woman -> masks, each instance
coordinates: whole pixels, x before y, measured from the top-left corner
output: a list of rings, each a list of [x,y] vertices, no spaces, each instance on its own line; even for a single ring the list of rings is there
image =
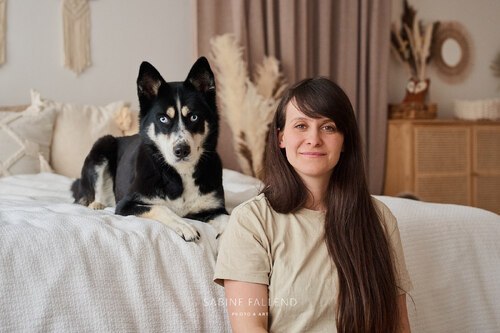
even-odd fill
[[[385,205],[370,196],[366,183],[360,135],[350,101],[340,87],[326,78],[315,78],[301,81],[287,91],[280,102],[271,127],[266,151],[264,188],[261,194],[234,209],[220,245],[215,274],[216,282],[224,284],[230,321],[234,332],[270,331],[275,332],[410,332],[405,293],[411,288],[395,218]]]

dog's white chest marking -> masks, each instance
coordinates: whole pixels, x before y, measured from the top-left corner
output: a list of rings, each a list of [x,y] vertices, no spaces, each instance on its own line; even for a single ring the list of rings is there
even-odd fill
[[[194,183],[194,180],[191,175],[187,175],[183,177],[184,192],[180,198],[173,200],[171,200],[169,204],[176,213],[181,216],[184,216],[188,214],[197,213],[202,211],[211,209],[222,206],[220,199],[216,198],[215,191],[207,194],[200,194],[199,189]]]
[[[207,210],[220,207],[223,205],[217,197],[215,192],[204,194],[200,194],[199,189],[195,184],[193,177],[189,174],[180,174],[183,182],[183,194],[178,198],[171,201],[168,197],[162,198],[155,198],[147,201],[148,203],[158,205],[166,205],[175,213],[179,216],[185,216],[189,214],[195,214]]]

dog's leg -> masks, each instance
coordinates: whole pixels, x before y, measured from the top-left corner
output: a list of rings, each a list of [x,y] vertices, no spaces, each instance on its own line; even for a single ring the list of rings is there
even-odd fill
[[[123,216],[132,215],[153,219],[162,223],[174,231],[185,240],[189,242],[199,240],[200,236],[198,230],[166,206],[162,205],[149,204],[144,202],[138,193],[132,193],[120,200],[116,207],[115,213]]]
[[[188,218],[209,223],[217,232],[216,239],[221,236],[229,220],[229,216],[226,209],[222,205],[222,207],[217,208],[199,212],[195,214],[190,214],[185,217]]]
[[[164,224],[173,230],[186,241],[195,241],[200,239],[200,235],[197,229],[193,226],[184,220],[169,208],[167,206],[159,205],[153,205],[149,211],[144,213],[139,216],[143,217],[150,218],[158,221]]]
[[[117,139],[110,135],[107,135],[97,140],[90,151],[84,162],[81,174],[81,178],[72,185],[73,196],[75,197],[75,202],[89,207],[93,209],[103,209],[107,206],[115,206],[114,185],[114,175],[116,167]]]
[[[95,210],[99,210],[103,209],[108,206],[115,206],[115,198],[113,188],[113,179],[109,171],[109,164],[106,159],[102,164],[94,166],[96,176],[94,186],[94,201],[90,203],[88,207]]]
[[[229,215],[223,214],[212,219],[208,222],[217,232],[216,239],[218,239],[223,233],[226,227],[229,220]]]

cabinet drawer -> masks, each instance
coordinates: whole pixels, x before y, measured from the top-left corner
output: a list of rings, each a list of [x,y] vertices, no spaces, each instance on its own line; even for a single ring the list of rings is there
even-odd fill
[[[416,126],[414,130],[415,139],[415,172],[418,174],[424,174],[431,175],[456,173],[464,175],[470,173],[470,129],[465,127],[458,127],[460,128],[446,126],[430,127]]]
[[[473,204],[474,206],[495,212],[495,213],[500,214],[500,176],[476,176],[473,180],[473,184],[475,194]]]
[[[415,181],[415,192],[420,199],[424,201],[443,203],[448,203],[464,205],[471,205],[471,200],[470,195],[471,191],[470,186],[470,178],[466,175],[460,176],[448,176],[444,175],[436,176],[425,176],[417,175]]]
[[[473,162],[475,172],[490,172],[500,174],[500,128],[492,126],[475,126],[473,134],[474,146],[475,148]]]
[[[425,201],[466,205],[474,206],[495,212],[500,214],[500,121],[477,121],[443,120],[390,120],[388,130],[387,158],[384,194],[389,195],[396,195],[403,192],[413,193]]]

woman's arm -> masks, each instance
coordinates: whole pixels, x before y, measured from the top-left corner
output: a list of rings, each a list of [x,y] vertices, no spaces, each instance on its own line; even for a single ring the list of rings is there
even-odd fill
[[[228,313],[233,332],[235,333],[246,332],[267,332],[268,324],[268,289],[267,285],[261,284],[243,282],[231,280],[224,280],[224,284]]]
[[[400,315],[400,332],[403,333],[409,333],[411,332],[410,327],[407,309],[406,298],[406,294],[403,294],[398,296],[398,304]]]

